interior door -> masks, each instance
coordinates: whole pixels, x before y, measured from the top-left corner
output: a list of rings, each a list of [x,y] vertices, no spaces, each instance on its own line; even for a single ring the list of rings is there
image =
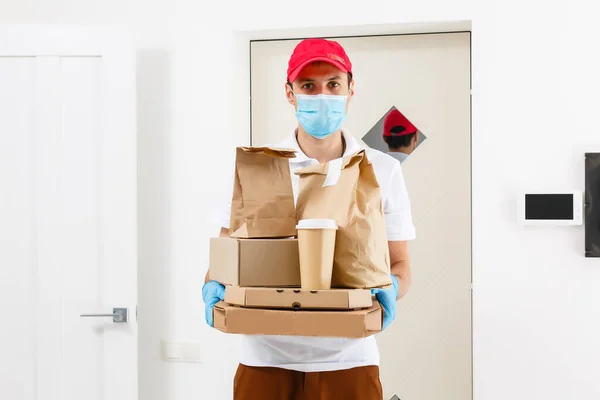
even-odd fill
[[[418,238],[409,244],[412,261],[413,285],[407,296],[400,301],[396,323],[377,337],[381,354],[381,376],[386,400],[397,394],[401,400],[463,400],[472,398],[471,360],[471,230],[470,97],[470,33],[445,33],[440,34],[405,35],[336,38],[345,48],[354,66],[355,93],[344,128],[369,146],[385,151],[389,150],[382,136],[383,118],[393,108],[397,109],[419,129],[418,147],[402,164],[411,202]],[[251,41],[251,53],[252,145],[277,143],[297,125],[293,110],[284,97],[285,74],[288,59],[298,41],[294,40]]]
[[[0,304],[3,322],[0,333],[0,398],[15,400],[93,400],[137,399],[137,340],[136,149],[134,51],[127,33],[110,30],[40,26],[0,26]]]

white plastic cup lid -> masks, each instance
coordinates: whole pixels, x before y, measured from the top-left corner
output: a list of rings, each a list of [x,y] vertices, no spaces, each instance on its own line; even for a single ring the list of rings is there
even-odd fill
[[[299,221],[296,227],[298,229],[338,229],[338,227],[335,220],[331,219],[305,219]]]

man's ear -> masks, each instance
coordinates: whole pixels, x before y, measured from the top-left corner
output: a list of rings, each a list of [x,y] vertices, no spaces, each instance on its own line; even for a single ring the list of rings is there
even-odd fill
[[[286,97],[289,104],[294,105],[295,105],[295,96],[290,85],[287,83],[286,82],[285,87]]]
[[[349,109],[349,105],[354,95],[354,80],[352,80],[349,85],[347,101],[346,100],[346,105],[345,109],[346,113],[347,113]]]

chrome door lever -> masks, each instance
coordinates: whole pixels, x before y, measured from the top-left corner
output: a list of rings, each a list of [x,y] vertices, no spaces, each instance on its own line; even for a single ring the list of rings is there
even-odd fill
[[[128,309],[126,308],[113,308],[113,313],[111,314],[82,314],[81,317],[111,317],[113,318],[113,322],[118,323],[124,323],[128,322]]]

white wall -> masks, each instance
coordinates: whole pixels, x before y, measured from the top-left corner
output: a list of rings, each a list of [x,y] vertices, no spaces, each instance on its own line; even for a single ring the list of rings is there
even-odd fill
[[[210,9],[193,0],[115,1],[68,0],[48,2],[37,8],[32,0],[11,5],[11,12],[0,12],[0,21],[74,22],[78,23],[121,22],[132,24],[138,44],[140,155],[140,258],[141,400],[229,399],[237,341],[205,327],[200,290],[208,259],[208,238],[219,230],[206,222],[210,209],[219,203],[216,194],[229,185],[222,170],[234,145],[247,144],[247,132],[231,128],[240,116],[233,107],[246,99],[233,99],[234,30],[452,20],[473,19],[473,141],[474,379],[476,400],[517,399],[600,399],[600,261],[583,258],[583,227],[524,229],[515,224],[515,194],[523,188],[583,189],[583,152],[600,150],[600,133],[595,120],[600,104],[600,62],[596,50],[600,29],[583,0],[552,2],[508,0],[504,2],[424,0],[409,3],[372,1],[355,4],[309,0],[293,3],[271,0],[248,2],[210,2]],[[172,364],[160,362],[159,345],[161,339],[202,340],[204,364]]]

